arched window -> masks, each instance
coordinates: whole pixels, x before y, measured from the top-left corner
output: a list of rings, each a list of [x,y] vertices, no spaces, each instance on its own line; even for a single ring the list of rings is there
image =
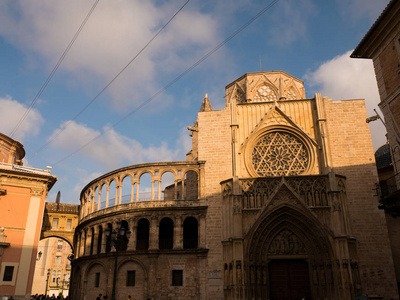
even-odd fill
[[[126,235],[126,233],[129,229],[128,222],[124,220],[122,221],[121,222],[121,228],[124,228],[125,230],[125,235],[122,237],[123,241],[124,242],[120,243],[118,250],[121,251],[125,251],[127,250],[127,246],[129,241]]]
[[[108,236],[107,235],[106,242],[106,253],[112,252],[111,251],[111,234]],[[112,229],[112,224],[110,223],[108,223],[108,227],[110,230],[110,234],[111,232],[112,234],[113,227]]]
[[[173,221],[169,218],[163,218],[160,223],[159,228],[159,249],[172,249],[173,247],[173,237],[174,225]]]
[[[97,250],[97,254],[100,254],[101,252],[102,237],[103,233],[102,226],[99,226],[98,233],[98,237]]]
[[[136,250],[148,250],[149,246],[149,234],[150,224],[148,220],[146,219],[140,219],[137,226],[137,235]]]
[[[90,255],[93,255],[94,239],[94,228],[91,228],[91,239],[90,244],[91,242],[90,247]]]
[[[196,218],[192,217],[189,217],[184,220],[183,229],[183,248],[186,249],[197,249],[198,245],[198,222]]]

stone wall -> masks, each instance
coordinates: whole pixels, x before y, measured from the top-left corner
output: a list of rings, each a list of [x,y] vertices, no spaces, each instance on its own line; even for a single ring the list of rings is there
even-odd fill
[[[352,236],[356,238],[360,272],[363,294],[380,294],[390,298],[397,298],[396,285],[393,264],[384,214],[384,212],[378,209],[379,200],[376,194],[375,185],[378,181],[372,144],[368,124],[364,121],[367,117],[364,100],[337,101],[325,100],[325,106],[329,146],[332,170],[337,174],[347,176],[346,185],[349,213],[351,224]]]

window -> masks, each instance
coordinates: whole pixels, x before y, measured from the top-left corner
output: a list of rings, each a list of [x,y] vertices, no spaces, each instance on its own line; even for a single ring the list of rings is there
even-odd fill
[[[172,286],[183,286],[183,271],[181,270],[172,270]]]
[[[58,241],[57,248],[57,250],[62,250],[63,246],[63,242],[62,241]]]
[[[66,228],[66,230],[71,230],[72,224],[72,219],[67,219]]]
[[[61,262],[61,256],[56,256],[55,260],[55,264],[60,264]]]
[[[95,273],[95,283],[94,285],[97,289],[100,285],[100,273]]]
[[[135,270],[128,270],[127,273],[127,279],[126,286],[135,286]]]
[[[14,263],[4,262],[1,264],[0,273],[0,286],[3,285],[14,286],[16,282],[16,276],[18,269],[19,263]]]
[[[52,223],[52,229],[58,229],[58,225],[59,219],[57,218],[53,218]]]
[[[3,281],[12,281],[14,270],[14,266],[5,266],[3,278]]]

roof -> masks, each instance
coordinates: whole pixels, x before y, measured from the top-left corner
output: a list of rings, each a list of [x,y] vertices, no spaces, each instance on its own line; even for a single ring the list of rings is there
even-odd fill
[[[364,55],[363,55],[361,50],[377,30],[382,22],[389,14],[389,13],[394,6],[398,3],[400,3],[400,0],[391,0],[381,14],[377,19],[363,38],[354,50],[352,54],[349,56],[352,58],[371,58]]]

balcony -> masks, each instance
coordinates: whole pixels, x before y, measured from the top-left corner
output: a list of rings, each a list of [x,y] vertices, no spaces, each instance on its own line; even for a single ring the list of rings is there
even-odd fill
[[[200,205],[198,200],[202,199],[203,191],[203,183],[204,162],[200,161],[190,162],[184,161],[182,162],[173,162],[151,163],[130,166],[119,169],[106,174],[90,182],[83,190],[81,194],[81,202],[80,221],[82,222],[90,218],[120,211],[148,208],[175,207],[183,207]],[[143,178],[147,179],[147,186],[145,181]]]

